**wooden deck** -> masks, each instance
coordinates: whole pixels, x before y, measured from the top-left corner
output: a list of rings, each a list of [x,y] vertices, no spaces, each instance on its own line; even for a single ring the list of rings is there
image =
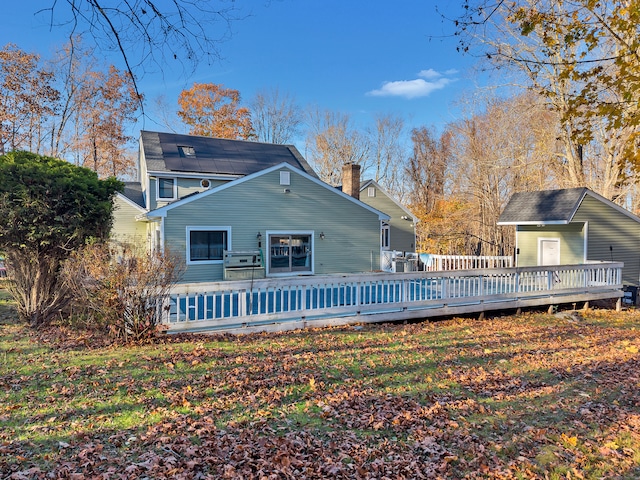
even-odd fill
[[[199,284],[178,285],[164,303],[165,321],[170,332],[190,331],[247,333],[258,331],[275,331],[311,327],[417,319],[566,303],[576,303],[604,299],[618,299],[624,296],[621,281],[622,263],[593,263],[593,264],[544,267],[498,268],[494,269],[399,273],[375,273],[352,275],[307,276]]]

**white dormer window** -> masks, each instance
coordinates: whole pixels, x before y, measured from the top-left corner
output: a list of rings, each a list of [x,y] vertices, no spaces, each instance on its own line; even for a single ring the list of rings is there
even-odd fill
[[[374,187],[368,187],[367,189],[367,193],[368,197],[375,197],[376,191]]]
[[[178,146],[178,149],[181,157],[188,157],[195,156],[195,151],[194,147],[190,146]]]
[[[157,196],[158,200],[171,200],[175,199],[177,195],[176,188],[176,182],[175,178],[167,178],[159,177],[157,180]]]

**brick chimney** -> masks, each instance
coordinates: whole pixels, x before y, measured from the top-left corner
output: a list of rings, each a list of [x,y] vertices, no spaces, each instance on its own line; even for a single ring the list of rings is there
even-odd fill
[[[352,163],[348,163],[343,165],[342,174],[342,191],[347,194],[359,200],[360,188],[360,175],[361,165]]]

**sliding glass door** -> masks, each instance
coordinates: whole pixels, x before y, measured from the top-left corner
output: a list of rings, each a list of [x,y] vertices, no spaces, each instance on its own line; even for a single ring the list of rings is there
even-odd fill
[[[271,234],[269,237],[269,273],[312,272],[312,234]]]

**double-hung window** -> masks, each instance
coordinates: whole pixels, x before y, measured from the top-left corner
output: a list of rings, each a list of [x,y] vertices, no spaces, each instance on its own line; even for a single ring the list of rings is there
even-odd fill
[[[157,180],[157,196],[158,200],[172,200],[176,198],[176,182],[174,178],[159,177]]]
[[[229,244],[230,228],[226,227],[187,227],[187,258],[189,264],[222,263],[224,251],[229,249]]]

